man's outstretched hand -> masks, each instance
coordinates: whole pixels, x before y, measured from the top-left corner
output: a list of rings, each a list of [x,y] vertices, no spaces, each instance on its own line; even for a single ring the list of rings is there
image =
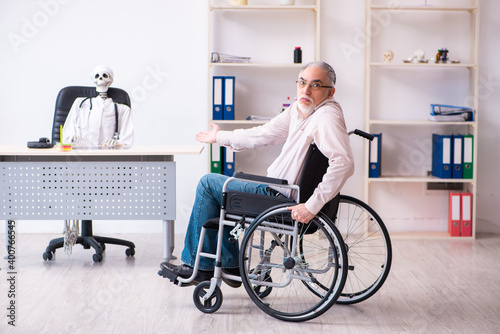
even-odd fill
[[[210,127],[213,129],[209,131],[202,131],[196,134],[195,139],[200,142],[205,143],[216,143],[216,136],[218,131],[220,131],[220,127],[214,123],[210,123]]]

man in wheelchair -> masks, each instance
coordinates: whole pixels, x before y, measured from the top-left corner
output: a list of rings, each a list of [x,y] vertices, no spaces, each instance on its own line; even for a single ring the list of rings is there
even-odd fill
[[[334,101],[336,74],[332,67],[324,62],[320,61],[307,64],[300,71],[297,82],[297,101],[267,124],[249,129],[240,129],[232,131],[223,131],[215,124],[211,124],[211,130],[199,132],[196,136],[197,141],[205,143],[217,143],[237,151],[263,146],[283,144],[282,151],[268,169],[268,177],[287,180],[289,184],[296,184],[302,169],[305,157],[311,143],[315,143],[322,154],[328,158],[328,168],[322,180],[307,201],[288,207],[294,220],[307,224],[321,209],[324,205],[337,195],[345,182],[354,173],[354,163],[342,110],[338,102]],[[160,265],[159,275],[166,277],[178,277],[187,278],[193,275],[198,245],[203,223],[220,215],[223,186],[228,177],[220,174],[207,174],[201,178],[196,190],[196,195],[185,238],[185,242],[181,257],[182,265],[175,265],[165,262]],[[222,273],[239,276],[238,243],[228,243],[229,229],[225,229],[222,248]],[[232,181],[228,187],[227,191],[239,191],[271,196],[284,196],[294,198],[295,194],[286,189],[280,191],[263,184],[241,181]],[[197,274],[191,282],[183,285],[195,285],[202,281],[210,280],[214,275],[214,260],[203,257],[199,261]],[[217,242],[217,230],[207,230],[203,243],[203,251],[215,253]],[[227,279],[223,277],[224,282],[233,287],[241,286],[241,282]]]

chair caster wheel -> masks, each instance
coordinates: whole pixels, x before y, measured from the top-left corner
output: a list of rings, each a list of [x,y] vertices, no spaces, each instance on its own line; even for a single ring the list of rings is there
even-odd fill
[[[106,246],[105,243],[100,243],[100,246],[103,252],[106,250]]]
[[[222,304],[223,298],[221,290],[217,284],[213,293],[208,299],[204,301],[203,298],[206,294],[210,287],[211,283],[210,281],[205,281],[198,284],[195,289],[193,293],[193,300],[195,305],[201,312],[206,313],[211,313],[215,312],[219,309]]]
[[[44,261],[49,260],[51,260],[53,256],[51,252],[45,252],[44,251],[43,256]]]
[[[103,255],[98,253],[97,253],[93,255],[93,260],[95,263],[100,262],[103,260]]]
[[[135,254],[135,249],[133,248],[127,248],[125,252],[126,256],[129,257],[134,256]]]

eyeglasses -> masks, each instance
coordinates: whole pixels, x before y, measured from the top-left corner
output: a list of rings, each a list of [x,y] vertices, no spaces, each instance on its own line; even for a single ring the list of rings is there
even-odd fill
[[[321,84],[317,82],[311,83],[307,83],[307,82],[303,80],[299,80],[295,82],[300,89],[306,88],[304,87],[308,86],[312,89],[310,90],[316,91],[320,90],[322,88],[334,88],[333,86],[329,86],[321,85]]]

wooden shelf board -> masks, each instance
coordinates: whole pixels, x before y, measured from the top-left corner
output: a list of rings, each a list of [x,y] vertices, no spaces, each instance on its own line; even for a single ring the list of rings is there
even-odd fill
[[[302,5],[304,6],[296,5],[271,6],[261,5],[244,5],[238,6],[223,5],[219,6],[211,6],[209,10],[267,10],[317,10],[317,6],[313,5],[307,6],[309,5]]]
[[[426,182],[435,183],[474,183],[473,179],[446,179],[430,176],[383,176],[376,178],[368,178],[369,183],[379,183],[402,182],[409,182],[407,183],[415,182],[419,182],[428,183]]]
[[[249,125],[253,126],[267,123],[270,120],[212,120],[212,122],[216,124],[227,125]]]
[[[416,125],[455,125],[472,126],[476,126],[476,122],[439,122],[427,120],[375,120],[373,119],[369,121],[370,125],[407,125],[411,126]]]
[[[438,63],[395,63],[373,62],[371,62],[370,67],[398,68],[455,68],[476,68],[476,64],[472,63],[452,63],[448,64]]]
[[[422,11],[468,11],[470,12],[478,10],[477,6],[435,6],[431,5],[409,6],[392,6],[376,5],[372,5],[371,8],[373,10],[389,10],[396,11],[400,10],[417,11],[421,10]]]
[[[214,67],[260,67],[287,68],[300,68],[305,65],[301,63],[251,63],[253,62],[247,63],[232,63],[212,62],[208,65]]]

